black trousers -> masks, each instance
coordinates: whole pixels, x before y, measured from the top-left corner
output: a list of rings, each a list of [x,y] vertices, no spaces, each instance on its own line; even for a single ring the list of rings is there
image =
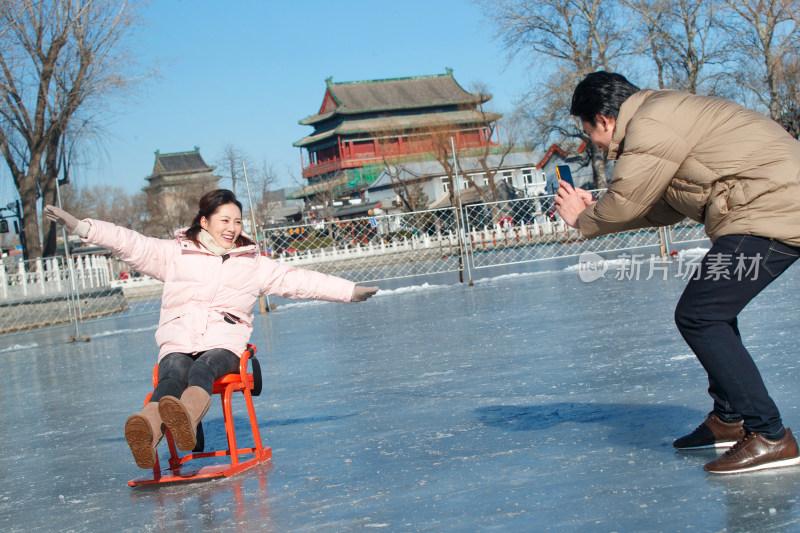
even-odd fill
[[[198,386],[204,389],[210,396],[215,379],[230,373],[237,373],[239,369],[240,358],[231,351],[223,349],[214,349],[195,354],[173,353],[168,354],[159,361],[158,376],[158,384],[149,402],[157,402],[165,396],[171,396],[179,398],[185,389],[190,386]]]
[[[767,238],[745,235],[729,235],[718,238],[701,262],[699,267],[685,289],[675,311],[675,320],[680,332],[708,374],[709,386],[708,391],[714,402],[714,412],[725,421],[744,420],[745,429],[770,437],[782,436],[784,428],[778,408],[769,395],[754,361],[742,342],[738,327],[737,316],[750,301],[800,257],[800,249]]]

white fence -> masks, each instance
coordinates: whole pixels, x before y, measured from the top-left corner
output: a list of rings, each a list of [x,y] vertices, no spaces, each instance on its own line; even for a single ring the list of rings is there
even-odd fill
[[[42,259],[24,262],[21,258],[14,262],[3,261],[0,265],[0,299],[23,299],[35,296],[63,295],[76,290],[84,290],[110,286],[111,278],[111,270],[108,258],[101,256],[77,256],[69,265],[62,257]]]

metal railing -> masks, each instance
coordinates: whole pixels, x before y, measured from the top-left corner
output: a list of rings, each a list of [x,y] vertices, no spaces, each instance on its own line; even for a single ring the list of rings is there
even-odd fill
[[[470,205],[463,208],[463,213],[472,267],[477,269],[569,257],[579,256],[585,252],[603,253],[651,247],[659,248],[659,254],[670,254],[672,244],[707,241],[702,224],[686,222],[667,228],[650,228],[628,232],[615,233],[592,239],[585,239],[580,232],[566,225],[556,213],[553,195]],[[591,191],[597,196],[603,191]]]
[[[669,254],[673,245],[707,241],[702,225],[686,222],[672,227],[619,233],[593,239],[584,239],[581,234],[565,225],[555,213],[552,196],[468,205],[460,210],[452,208],[262,229],[261,250],[278,262],[339,276],[359,283],[459,272],[462,280],[464,270],[489,268],[578,256],[585,252],[602,253],[651,247],[663,256]],[[78,324],[90,319],[158,312],[162,283],[132,271],[125,263],[106,255],[78,256],[67,262],[63,257],[28,261],[6,259],[0,266],[0,320],[0,334],[59,324]]]
[[[57,257],[25,261],[7,258],[0,263],[0,334],[24,331],[38,327],[65,324],[76,324],[83,321],[122,313],[133,314],[149,313],[158,310],[159,306],[150,300],[160,297],[161,283],[146,277],[138,277],[121,261],[101,255],[73,256],[69,262],[63,257]]]
[[[374,281],[436,274],[460,270],[460,242],[455,227],[455,209],[448,209],[368,217],[307,225],[267,229],[264,233],[264,245],[267,255],[281,262],[326,273],[331,273],[358,282]]]

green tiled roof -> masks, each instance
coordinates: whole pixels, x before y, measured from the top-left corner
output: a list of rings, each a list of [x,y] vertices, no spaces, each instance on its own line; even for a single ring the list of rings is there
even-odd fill
[[[492,95],[473,94],[466,91],[456,82],[452,74],[452,70],[448,69],[446,74],[337,83],[327,79],[327,91],[339,106],[322,114],[315,114],[299,121],[300,124],[312,125],[338,114],[350,114],[447,106],[476,105],[490,100]]]
[[[212,169],[205,162],[199,152],[199,147],[192,151],[166,154],[162,154],[158,151],[155,152],[156,158],[154,168],[154,174],[161,173],[186,172],[191,172]]]

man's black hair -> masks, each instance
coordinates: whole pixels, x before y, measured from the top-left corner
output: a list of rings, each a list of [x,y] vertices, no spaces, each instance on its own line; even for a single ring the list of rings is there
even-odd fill
[[[641,89],[631,83],[623,75],[602,71],[598,71],[587,75],[576,87],[573,93],[570,110],[571,114],[578,117],[583,121],[595,124],[595,117],[599,114],[616,120],[621,104],[630,96]]]

